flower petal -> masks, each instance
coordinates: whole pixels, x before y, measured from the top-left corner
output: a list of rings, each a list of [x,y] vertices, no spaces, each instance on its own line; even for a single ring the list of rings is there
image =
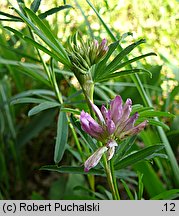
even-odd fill
[[[122,115],[122,98],[120,96],[116,96],[114,100],[112,100],[110,104],[111,118],[116,125],[117,123],[120,119]]]
[[[104,103],[101,107],[101,112],[105,120],[108,116],[108,110],[104,105]]]
[[[110,148],[114,146],[118,146],[118,145],[116,141],[111,139],[111,140],[108,141],[106,146]]]
[[[129,117],[132,110],[132,101],[129,97],[126,101],[126,102],[123,107],[123,111],[122,120],[123,122],[127,120]]]
[[[123,130],[124,131],[126,131],[132,129],[134,126],[135,121],[138,119],[139,115],[136,111],[136,113],[128,119]]]
[[[147,120],[143,122],[127,131],[122,132],[119,137],[121,139],[123,139],[127,136],[131,136],[137,134],[145,128],[147,124]]]
[[[90,101],[92,108],[96,114],[101,123],[105,123],[105,121],[101,112],[99,108],[94,104]]]
[[[96,166],[99,162],[102,156],[108,149],[108,148],[104,146],[102,147],[101,147],[98,149],[85,161],[84,166],[84,171],[87,172],[92,168]]]
[[[83,110],[80,115],[80,120],[82,129],[87,133],[93,137],[97,139],[100,139],[101,136],[100,136],[103,132],[103,130],[101,126],[87,113],[86,114]]]
[[[107,130],[109,134],[110,135],[114,133],[116,127],[115,126],[114,122],[113,121],[109,119],[109,121],[108,119],[106,123],[107,125]]]
[[[108,161],[111,160],[114,155],[115,151],[115,146],[114,146],[110,148],[109,148],[107,152],[107,159]]]

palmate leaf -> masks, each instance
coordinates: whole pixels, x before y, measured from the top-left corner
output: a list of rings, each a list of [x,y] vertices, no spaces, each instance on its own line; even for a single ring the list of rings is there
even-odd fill
[[[134,48],[140,44],[145,42],[146,41],[142,39],[130,45],[120,52],[112,61],[112,62],[107,65],[106,65],[108,60],[112,54],[118,46],[119,45],[119,41],[117,41],[113,43],[109,46],[109,50],[105,58],[100,62],[92,68],[91,73],[92,71],[92,76],[95,82],[102,82],[119,76],[128,75],[144,72],[149,74],[151,78],[152,75],[150,71],[143,69],[132,69],[119,72],[114,72],[130,64],[148,56],[155,55],[157,55],[156,54],[152,52],[134,58],[121,63],[121,60],[127,56]]]
[[[137,41],[123,49],[113,60],[107,67],[106,70],[109,71],[114,71],[116,66],[118,65],[120,61],[126,57],[131,51],[139,45],[143,43],[145,43],[145,39],[140,39],[142,40]]]
[[[152,154],[153,154],[159,151],[164,148],[164,145],[154,145],[156,146],[151,146],[146,148],[130,154],[121,159],[121,160],[114,165],[115,170],[119,170],[131,165],[132,165],[146,159],[150,156],[150,160],[152,158]],[[155,155],[154,156],[155,158]]]

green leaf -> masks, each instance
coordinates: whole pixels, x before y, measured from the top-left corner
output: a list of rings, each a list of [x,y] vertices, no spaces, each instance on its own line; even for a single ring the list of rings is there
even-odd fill
[[[138,163],[133,166],[134,170],[138,171],[143,174],[143,181],[144,187],[149,197],[152,197],[166,190],[165,187],[158,174],[151,163],[145,161],[141,161],[143,162]]]
[[[154,145],[156,146],[151,146],[146,148],[133,153],[130,153],[132,154],[126,156],[117,163],[116,163],[114,167],[115,167],[115,170],[118,170],[134,164],[139,162],[145,159],[154,153],[159,151],[164,148],[164,145]]]
[[[126,67],[125,66],[137,61],[148,56],[155,55],[156,57],[156,54],[152,52],[150,53],[148,53],[134,58],[129,60],[117,65],[116,66],[113,70],[115,71],[121,69],[122,67]]]
[[[159,126],[167,130],[170,130],[169,126],[162,122],[158,120],[152,119],[146,118],[148,119],[144,118],[141,118],[141,115],[138,120],[137,118],[136,124],[140,123],[146,120],[148,121],[148,124],[156,126]]]
[[[55,45],[58,50],[59,53],[62,61],[62,63],[66,63],[64,64],[69,65],[70,61],[66,52],[64,48],[59,41],[55,38],[53,34],[50,30],[41,20],[34,12],[29,9],[25,7],[24,9],[26,12],[39,28],[44,34],[46,37],[47,38],[50,40],[53,45]],[[30,25],[29,19],[28,22]],[[31,24],[32,28],[34,25],[32,26]],[[27,21],[26,18],[25,20]],[[43,37],[44,39],[44,36]]]
[[[126,155],[127,153],[135,143],[137,136],[135,136],[137,135],[133,136],[125,140],[119,145],[115,155],[114,157],[114,161],[119,161],[120,159],[120,158],[124,157],[125,153]]]
[[[66,143],[67,145],[68,131],[68,120],[65,112],[61,111],[60,111],[58,119],[57,130],[57,135],[55,147],[54,157],[54,161],[56,164],[60,162],[63,156],[65,149]]]
[[[154,157],[158,157],[166,159],[168,159],[168,156],[166,154],[160,153],[154,153],[145,159],[150,160],[154,158]]]
[[[95,192],[90,189],[87,188],[83,186],[79,186],[79,185],[75,187],[74,190],[79,191],[83,191],[87,192],[87,191],[97,198],[102,200],[106,200],[106,197],[102,194],[98,193],[100,192]]]
[[[118,65],[120,61],[126,57],[126,55],[127,55],[136,47],[142,43],[145,43],[145,39],[142,39],[128,46],[119,53],[110,64],[106,67],[106,71],[109,71],[107,72],[106,73],[114,71],[115,69]]]
[[[22,38],[27,42],[30,43],[38,49],[42,50],[45,54],[46,53],[55,59],[58,60],[59,58],[56,54],[52,52],[45,47],[40,44],[32,39],[26,36]]]
[[[15,95],[11,98],[11,101],[19,98],[30,96],[34,95],[41,96],[47,95],[48,96],[55,96],[55,93],[54,92],[50,90],[39,89],[36,89],[32,90],[28,90]]]
[[[0,101],[2,97],[2,104],[6,118],[7,124],[9,128],[10,133],[11,133],[13,138],[15,139],[16,137],[16,132],[14,122],[13,115],[10,105],[8,101],[9,101],[9,97],[8,93],[11,91],[10,86],[9,79],[8,81],[7,77],[6,77],[1,80],[0,81]]]
[[[51,165],[45,165],[47,166],[43,166],[39,169],[42,170],[55,171],[61,173],[65,173],[80,174],[84,174],[89,175],[87,174],[98,175],[103,175],[104,173],[104,171],[102,170],[92,168],[94,169],[92,169],[88,172],[84,172],[84,167],[67,166],[63,166]]]
[[[37,12],[37,10],[38,10],[41,3],[41,0],[34,0],[31,5],[30,8],[33,12]]]
[[[138,172],[138,200],[141,200],[143,195],[144,186],[143,183],[143,173]]]
[[[121,181],[130,199],[130,200],[134,200],[134,197],[129,187],[124,180],[121,179]]]
[[[151,77],[152,75],[150,71],[143,69],[132,69],[130,70],[126,70],[113,73],[107,75],[105,74],[97,79],[96,82],[100,82],[107,81],[110,79],[122,76],[130,75],[138,73],[145,73],[149,75]],[[105,70],[107,70],[106,68]]]
[[[104,73],[104,70],[106,66],[106,63],[112,54],[119,44],[119,41],[117,41],[109,45],[109,49],[104,59],[97,64],[95,66],[93,73],[93,78],[94,80],[99,77]]]
[[[57,7],[56,7],[49,10],[45,12],[38,15],[39,17],[39,18],[43,19],[50,15],[51,15],[65,9],[72,8],[72,6],[70,5],[65,5]]]
[[[0,15],[8,17],[15,20],[22,21],[21,18],[18,17],[4,12],[0,11]]]
[[[45,99],[42,99],[30,97],[21,97],[23,98],[18,98],[14,99],[11,101],[11,105],[25,103],[42,103],[46,101]]]
[[[54,51],[58,57],[59,61],[68,66],[72,65],[71,64],[67,55],[63,47],[58,40],[54,37],[52,33],[45,25],[38,16],[36,16],[34,12],[27,8],[24,8],[24,9],[29,16],[35,23],[35,24],[30,21],[22,12],[16,9],[14,9],[16,12],[31,29]],[[40,29],[39,29],[35,26],[37,25]]]
[[[42,111],[52,108],[56,107],[60,107],[60,104],[56,102],[48,101],[41,103],[38,105],[34,107],[28,112],[28,116],[31,116],[37,114]]]
[[[161,193],[151,198],[151,200],[170,200],[175,199],[179,197],[179,189],[170,189],[172,190],[168,190]]]
[[[4,28],[12,32],[20,38],[23,38],[23,34],[21,32],[14,29],[8,26],[3,26]]]
[[[66,112],[70,112],[71,113],[80,115],[81,112],[78,110],[70,108],[61,108],[61,111]],[[65,103],[64,102],[64,104],[65,104]]]
[[[4,26],[4,28],[12,32],[20,38],[29,43],[30,43],[38,49],[39,49],[46,53],[55,59],[58,60],[59,58],[58,56],[49,50],[45,47],[40,44],[27,36],[25,36],[20,32],[8,26]]]
[[[132,110],[131,115],[132,115],[137,112],[139,113],[140,116],[140,113],[144,111],[152,110],[155,108],[151,107],[145,107],[141,106],[138,104],[132,106]],[[136,107],[136,105],[137,105],[137,106]],[[138,105],[139,105],[139,106],[138,107]]]
[[[176,116],[168,112],[154,111],[144,111],[140,113],[140,117],[174,117]]]

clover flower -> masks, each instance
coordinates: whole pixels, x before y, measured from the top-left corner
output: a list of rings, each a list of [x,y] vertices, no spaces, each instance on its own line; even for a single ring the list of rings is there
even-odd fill
[[[116,139],[122,140],[129,136],[135,135],[144,129],[147,123],[147,120],[135,126],[135,123],[139,116],[140,115],[136,112],[134,115],[130,116],[132,109],[132,100],[128,98],[123,106],[121,96],[116,96],[110,103],[109,110],[102,104],[101,111],[95,104],[91,103],[92,108],[94,111],[99,121],[94,120],[89,114],[83,111],[81,112],[80,117],[81,126],[84,131],[94,138],[106,144],[105,146],[101,147],[94,152],[86,161],[84,165],[85,167],[85,171],[87,171],[98,164],[103,154],[107,151],[107,159],[110,160],[113,156],[115,152],[115,147],[117,146]]]

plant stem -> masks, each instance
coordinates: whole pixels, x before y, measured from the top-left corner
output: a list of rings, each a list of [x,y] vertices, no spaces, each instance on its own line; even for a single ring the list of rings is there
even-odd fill
[[[117,199],[120,200],[120,197],[117,183],[114,171],[113,160],[112,158],[109,163],[110,163],[110,167],[113,181],[114,186],[116,193]]]
[[[108,183],[113,196],[114,201],[115,200],[118,200],[118,196],[117,196],[114,184],[112,175],[110,167],[107,161],[106,155],[103,155],[103,161],[104,165],[107,178]]]

